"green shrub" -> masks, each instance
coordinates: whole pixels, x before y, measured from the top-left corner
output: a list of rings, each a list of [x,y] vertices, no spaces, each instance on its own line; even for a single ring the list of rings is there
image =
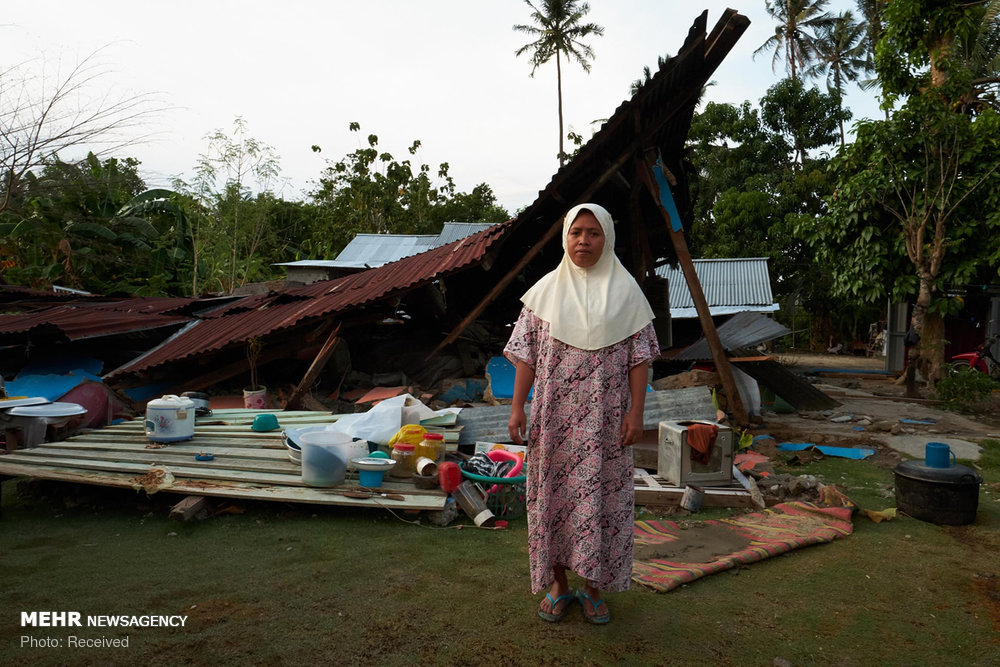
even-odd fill
[[[978,404],[987,400],[994,389],[1000,388],[1000,383],[993,380],[986,374],[963,367],[950,367],[947,375],[936,384],[935,391],[938,398],[954,406],[966,409],[974,408]]]

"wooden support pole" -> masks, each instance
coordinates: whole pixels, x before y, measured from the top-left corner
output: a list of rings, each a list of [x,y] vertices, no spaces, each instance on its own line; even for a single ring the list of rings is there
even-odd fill
[[[541,249],[561,232],[563,216],[559,216],[545,233],[542,238],[531,247],[521,258],[514,267],[498,281],[486,296],[480,302],[438,345],[427,358],[432,357],[442,349],[456,340],[463,330],[464,331],[531,261]],[[617,160],[609,165],[599,178],[595,181],[576,199],[577,204],[587,202],[594,193],[616,175],[627,162],[631,154],[626,152]],[[555,190],[546,190],[548,194],[555,196]],[[561,202],[562,197],[555,197]]]
[[[727,403],[733,415],[737,427],[745,427],[750,423],[734,380],[730,364],[711,316],[709,307],[695,270],[680,221],[673,221],[660,199],[660,191],[653,173],[656,156],[647,157],[647,169],[641,170],[648,189],[662,213],[681,268],[696,308],[703,331],[710,350],[727,398]]]
[[[317,354],[303,378],[290,395],[285,406],[285,410],[297,410],[303,397],[312,385],[329,360],[339,341],[340,323],[331,332],[323,346]]]

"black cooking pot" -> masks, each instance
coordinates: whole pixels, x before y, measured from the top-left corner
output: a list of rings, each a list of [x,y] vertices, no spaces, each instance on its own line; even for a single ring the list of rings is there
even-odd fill
[[[978,508],[979,493],[982,477],[972,468],[961,465],[953,465],[946,468],[929,467],[921,460],[902,461],[894,470],[896,503],[898,510],[914,518],[940,525],[962,525],[971,523],[975,520]]]
[[[188,398],[194,402],[195,406],[195,412],[197,416],[201,416],[210,415],[212,412],[209,406],[209,394],[201,392],[188,391],[181,394],[181,396]]]

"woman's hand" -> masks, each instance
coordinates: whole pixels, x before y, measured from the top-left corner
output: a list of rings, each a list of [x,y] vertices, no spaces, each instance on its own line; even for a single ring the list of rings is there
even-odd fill
[[[634,444],[641,438],[643,431],[643,410],[631,409],[625,416],[622,426],[621,431],[623,446],[629,446]]]
[[[629,446],[637,442],[642,437],[644,420],[645,395],[648,376],[649,362],[647,361],[630,368],[628,377],[630,397],[630,408],[623,421],[621,432],[623,446]]]
[[[534,368],[525,362],[518,360],[515,364],[515,376],[510,418],[508,424],[509,435],[512,441],[518,445],[524,444],[524,439],[527,435],[527,418],[524,409],[524,404],[529,393],[535,377]]]
[[[526,437],[526,429],[527,421],[526,414],[522,406],[518,407],[512,405],[511,414],[508,424],[509,435],[511,439],[515,444],[520,445],[524,444],[524,437]]]

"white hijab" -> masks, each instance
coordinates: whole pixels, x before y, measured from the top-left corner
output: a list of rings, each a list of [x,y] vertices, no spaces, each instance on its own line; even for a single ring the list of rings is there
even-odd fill
[[[654,315],[639,286],[614,253],[615,233],[611,215],[601,206],[589,203],[574,206],[563,219],[562,241],[564,255],[556,269],[544,276],[522,296],[522,301],[535,315],[549,324],[551,337],[579,349],[594,350],[614,344],[641,330],[652,321]],[[567,237],[572,224],[583,209],[591,212],[598,220],[604,232],[605,242],[601,256],[593,266],[583,269],[572,262],[567,251]]]

